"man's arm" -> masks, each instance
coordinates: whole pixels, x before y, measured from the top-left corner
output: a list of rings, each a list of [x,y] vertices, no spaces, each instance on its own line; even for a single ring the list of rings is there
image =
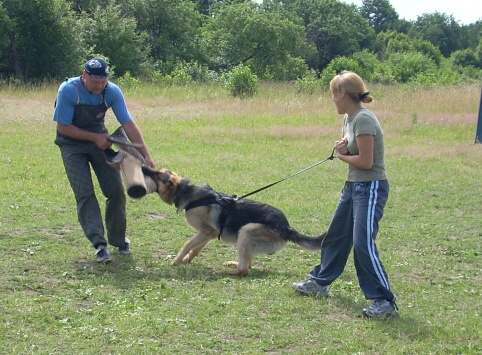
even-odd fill
[[[75,139],[94,142],[100,149],[104,150],[110,147],[112,143],[107,140],[109,136],[108,134],[100,133],[96,133],[84,130],[72,124],[66,125],[57,122],[57,128],[60,133],[64,135]]]
[[[155,165],[145,143],[142,135],[139,129],[133,120],[132,120],[122,125],[128,137],[131,142],[136,143],[142,144],[143,148],[139,149],[139,150],[144,157],[146,161],[147,165],[153,168],[155,167]]]

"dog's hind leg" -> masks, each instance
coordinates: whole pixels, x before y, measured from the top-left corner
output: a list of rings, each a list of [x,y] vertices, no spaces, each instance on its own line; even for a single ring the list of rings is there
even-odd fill
[[[238,258],[237,266],[236,270],[227,273],[234,275],[243,276],[247,275],[251,266],[253,257],[262,254],[271,254],[284,247],[285,241],[274,231],[267,228],[262,224],[253,223],[245,225],[241,228],[238,234],[237,246]],[[237,262],[228,262],[225,265],[235,266]]]
[[[228,273],[230,274],[242,276],[247,275],[249,270],[251,267],[252,260],[256,255],[265,254],[273,254],[284,247],[286,243],[284,239],[280,237],[279,233],[272,229],[268,228],[262,224],[256,224],[252,223],[244,226],[240,229],[237,243],[238,261],[236,270]],[[236,262],[228,262],[223,265],[235,266]]]
[[[236,267],[236,270],[226,272],[231,275],[244,276],[248,274],[251,267],[252,255],[253,246],[251,241],[248,236],[242,228],[239,232],[237,241],[237,245],[238,261],[228,261],[222,264],[225,266],[232,267]]]

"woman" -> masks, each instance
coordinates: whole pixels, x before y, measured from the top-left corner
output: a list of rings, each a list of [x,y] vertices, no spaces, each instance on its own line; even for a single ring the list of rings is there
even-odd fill
[[[378,227],[389,193],[389,185],[385,171],[384,156],[384,142],[383,133],[376,116],[361,104],[374,101],[363,81],[355,72],[344,71],[334,77],[330,83],[332,98],[339,114],[344,114],[342,138],[335,142],[334,148],[339,159],[348,164],[347,179],[339,201],[321,247],[321,263],[313,268],[309,275],[309,279],[292,285],[293,289],[301,294],[325,297],[329,295],[329,286],[343,271],[352,248],[354,249],[354,262],[360,287],[368,300],[373,300],[372,304],[362,311],[363,315],[371,317],[397,316],[397,309],[395,302],[396,296],[391,292],[387,275],[380,260],[375,242],[378,231]]]

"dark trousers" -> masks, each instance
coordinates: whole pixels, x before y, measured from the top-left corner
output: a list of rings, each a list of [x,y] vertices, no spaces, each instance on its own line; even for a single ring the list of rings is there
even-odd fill
[[[390,301],[394,301],[394,295],[391,291],[387,275],[381,262],[375,242],[378,231],[378,225],[383,215],[383,210],[388,198],[389,190],[389,184],[387,180],[364,182],[346,182],[345,186],[321,247],[321,263],[310,272],[310,277],[315,280],[321,285],[330,285],[343,271],[352,248],[354,249],[354,262],[360,287],[367,299],[386,299]]]
[[[97,178],[101,191],[106,198],[105,221],[108,243],[114,246],[121,247],[125,245],[126,223],[126,198],[120,172],[107,164],[103,151],[93,144],[85,143],[76,145],[62,145],[61,154],[67,175],[76,199],[78,219],[85,234],[95,248],[107,244],[104,234],[104,227],[101,212],[94,188],[91,171],[91,166]]]

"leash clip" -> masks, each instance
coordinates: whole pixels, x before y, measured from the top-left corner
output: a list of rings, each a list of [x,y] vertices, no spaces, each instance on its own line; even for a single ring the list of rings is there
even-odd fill
[[[337,157],[333,154],[335,153],[335,148],[333,148],[333,150],[329,158],[327,159],[329,160],[333,160]]]

